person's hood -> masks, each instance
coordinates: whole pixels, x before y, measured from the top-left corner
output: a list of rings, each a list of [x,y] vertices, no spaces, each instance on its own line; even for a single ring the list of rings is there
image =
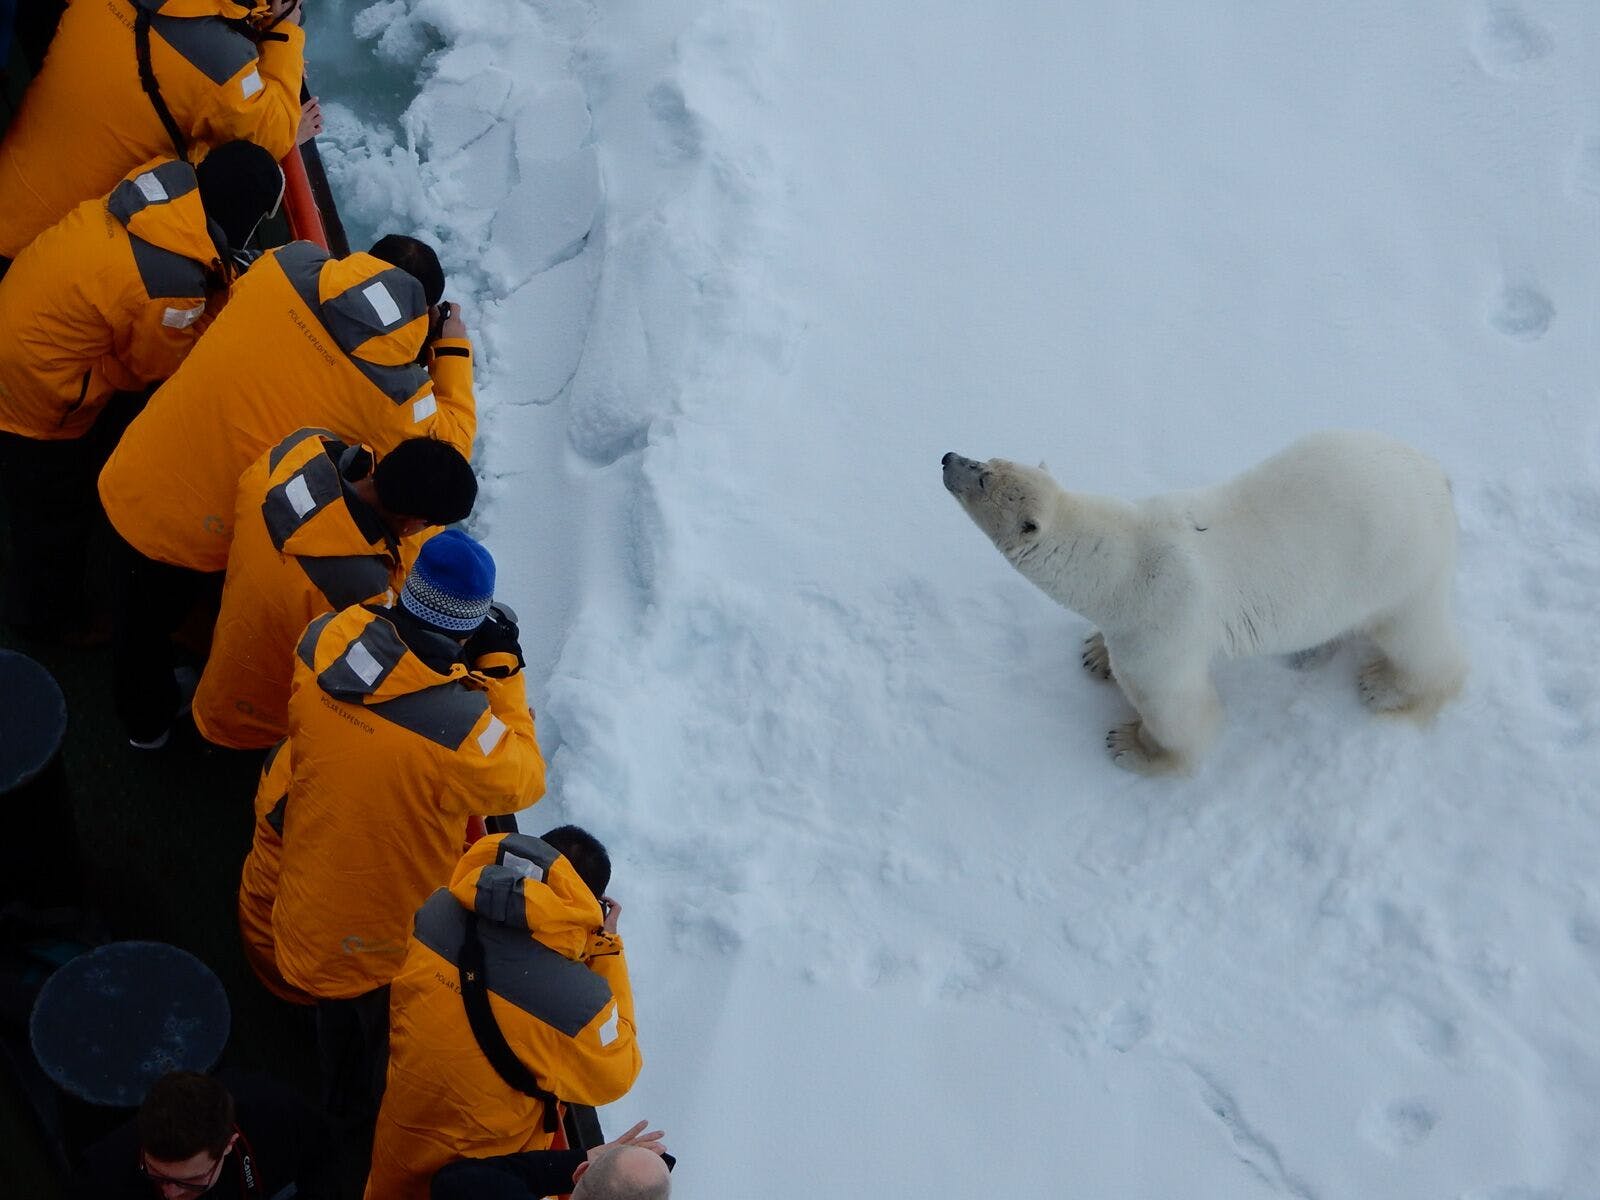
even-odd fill
[[[457,658],[450,662],[448,671],[435,670],[410,648],[391,622],[381,613],[358,605],[314,622],[307,634],[326,621],[315,637],[312,665],[320,688],[329,696],[352,704],[375,705],[468,679],[468,667]],[[408,636],[437,638],[441,649],[458,655],[460,647],[444,635],[411,632]]]
[[[572,961],[585,961],[599,953],[614,952],[615,936],[603,931],[601,905],[568,860],[543,840],[523,834],[494,834],[475,841],[458,863],[448,888],[458,903],[484,920],[529,933],[542,944]]]
[[[358,291],[373,303],[338,305],[342,320],[356,323],[356,332],[344,331],[336,335],[342,347],[352,356],[380,366],[396,367],[417,362],[428,333],[429,311],[421,283],[404,271],[361,251],[339,259],[331,258],[322,266],[318,279],[319,302],[325,306]]]
[[[180,159],[153,159],[130,172],[107,199],[107,210],[133,235],[147,243],[208,266],[219,261],[218,247],[204,208],[194,168]]]
[[[276,549],[296,557],[341,558],[351,555],[354,547],[364,543],[372,548],[371,553],[387,553],[395,566],[401,561],[398,543],[383,529],[376,512],[366,507],[343,477],[339,464],[325,451],[331,439],[317,437],[318,451],[287,473],[281,465],[269,485],[267,505],[271,503],[276,488],[300,479],[305,498],[313,502],[340,497],[340,502],[320,503],[310,518],[298,521],[285,536],[274,532],[270,514],[266,521]],[[344,447],[341,460],[356,452],[372,453],[369,447]],[[365,528],[354,512],[363,508],[369,515]]]

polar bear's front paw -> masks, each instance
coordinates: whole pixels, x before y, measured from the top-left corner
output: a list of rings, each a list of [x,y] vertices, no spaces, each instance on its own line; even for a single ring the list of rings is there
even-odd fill
[[[1378,658],[1369,662],[1360,672],[1358,686],[1362,700],[1369,708],[1379,712],[1399,712],[1412,706],[1414,699],[1401,685],[1390,662],[1384,658]]]
[[[1143,733],[1143,720],[1136,720],[1112,729],[1106,736],[1106,744],[1112,755],[1113,760],[1117,765],[1133,772],[1148,775],[1164,774],[1179,770],[1181,765],[1175,757],[1150,743]]]
[[[1103,681],[1110,681],[1113,677],[1109,654],[1103,634],[1097,631],[1084,640],[1081,659],[1084,669],[1094,677]]]

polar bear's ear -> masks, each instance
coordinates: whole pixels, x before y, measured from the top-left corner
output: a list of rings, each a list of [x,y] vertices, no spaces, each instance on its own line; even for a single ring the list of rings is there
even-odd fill
[[[1041,459],[1038,465],[1038,469],[1048,474],[1050,473],[1047,463]]]

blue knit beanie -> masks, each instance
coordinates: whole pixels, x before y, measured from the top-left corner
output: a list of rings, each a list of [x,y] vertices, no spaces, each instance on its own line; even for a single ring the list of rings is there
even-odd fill
[[[456,636],[469,634],[478,628],[489,610],[495,583],[495,565],[487,550],[472,538],[454,529],[447,529],[430,538],[423,546],[401,592],[400,603],[411,614],[425,623]]]

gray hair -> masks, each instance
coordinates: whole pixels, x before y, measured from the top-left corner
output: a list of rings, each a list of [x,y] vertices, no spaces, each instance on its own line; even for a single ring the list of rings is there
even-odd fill
[[[572,1193],[572,1200],[669,1200],[671,1187],[670,1176],[663,1167],[659,1172],[650,1169],[648,1180],[640,1180],[644,1160],[639,1155],[646,1155],[660,1163],[659,1158],[651,1151],[636,1147],[616,1147],[599,1156],[579,1180]],[[628,1150],[638,1150],[638,1154],[628,1154]]]

